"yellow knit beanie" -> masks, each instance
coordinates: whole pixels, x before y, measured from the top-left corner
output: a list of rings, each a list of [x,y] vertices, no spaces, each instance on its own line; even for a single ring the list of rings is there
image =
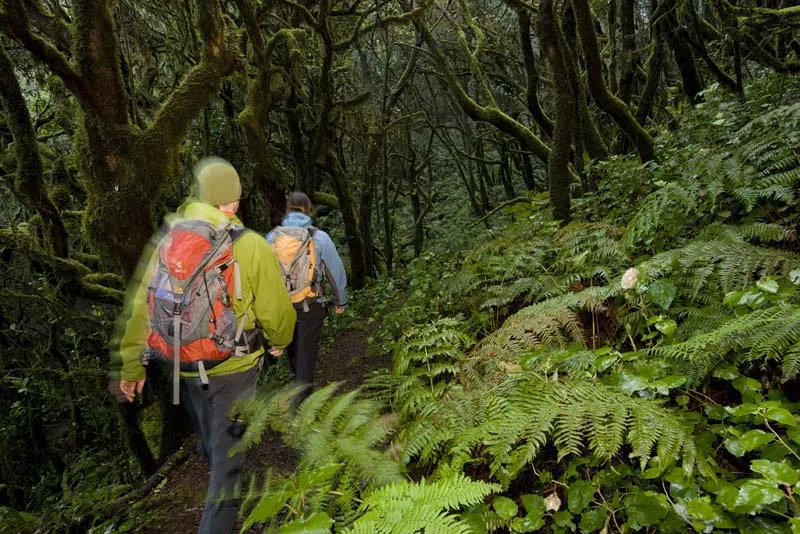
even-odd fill
[[[228,204],[241,198],[241,185],[239,175],[230,163],[222,158],[214,157],[207,157],[199,161],[194,168],[194,173],[197,183],[197,195],[199,199],[216,206]]]

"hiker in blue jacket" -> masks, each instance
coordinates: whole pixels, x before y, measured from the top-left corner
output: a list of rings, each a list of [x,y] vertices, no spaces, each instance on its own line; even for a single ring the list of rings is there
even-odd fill
[[[295,384],[299,388],[294,403],[295,407],[311,394],[325,312],[325,301],[322,288],[322,278],[326,276],[333,292],[332,299],[335,313],[340,314],[344,312],[344,307],[347,303],[346,286],[347,281],[344,266],[334,244],[328,234],[312,225],[313,206],[308,196],[301,192],[293,192],[287,199],[287,212],[280,225],[267,234],[266,239],[272,244],[280,263],[297,316],[293,339],[288,349],[292,369],[295,374]],[[308,273],[293,271],[307,269]],[[308,241],[308,252],[304,240]],[[308,258],[304,264],[300,260]]]

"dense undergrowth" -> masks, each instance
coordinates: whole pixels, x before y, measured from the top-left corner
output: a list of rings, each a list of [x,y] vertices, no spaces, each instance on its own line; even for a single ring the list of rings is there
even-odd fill
[[[367,320],[382,320],[383,328],[373,343],[395,354],[392,371],[372,378],[361,393],[334,394],[333,386],[315,394],[296,420],[285,422],[285,395],[261,400],[259,423],[276,425],[303,454],[300,482],[251,486],[247,505],[248,523],[290,531],[397,532],[684,532],[689,531],[800,532],[800,426],[797,418],[800,357],[800,259],[797,234],[800,173],[800,106],[796,87],[776,103],[770,79],[750,88],[747,103],[729,101],[721,91],[707,91],[704,103],[678,119],[679,127],[658,136],[658,162],[644,165],[629,157],[594,163],[597,190],[575,201],[575,221],[561,228],[550,220],[539,198],[506,211],[507,225],[481,234],[475,246],[454,254],[452,244],[427,252],[396,278],[379,282],[356,299]]]
[[[352,317],[382,325],[372,341],[373,350],[393,352],[393,369],[370,379],[359,392],[339,392],[333,384],[314,393],[294,418],[287,417],[289,392],[262,397],[248,408],[252,420],[243,446],[252,446],[269,424],[302,453],[295,477],[254,479],[245,491],[245,526],[284,532],[684,532],[691,531],[800,532],[800,426],[797,418],[800,357],[800,256],[798,246],[800,159],[800,88],[794,86],[775,98],[778,79],[767,77],[750,87],[744,104],[715,89],[705,92],[703,104],[676,118],[675,128],[657,136],[657,161],[642,165],[633,157],[594,162],[590,170],[596,190],[573,200],[574,221],[563,228],[551,220],[542,197],[508,208],[491,231],[474,224],[446,224],[431,247],[395,277],[382,279],[355,296]],[[69,492],[51,507],[73,517],[129,489],[87,451],[86,477],[78,463],[65,470],[61,485]],[[94,366],[95,337],[77,333],[75,350]],[[105,323],[100,309],[94,321]]]

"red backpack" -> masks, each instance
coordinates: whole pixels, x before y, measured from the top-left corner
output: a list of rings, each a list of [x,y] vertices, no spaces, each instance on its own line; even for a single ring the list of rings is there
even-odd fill
[[[149,284],[147,298],[150,317],[150,330],[147,340],[149,357],[172,364],[173,380],[173,404],[179,404],[179,382],[181,370],[198,372],[203,383],[208,383],[206,370],[234,355],[242,353],[237,345],[242,337],[245,314],[238,325],[233,307],[233,299],[241,300],[241,287],[238,264],[233,255],[233,242],[245,230],[228,223],[221,227],[202,220],[183,220],[171,226],[158,246],[156,270]]]

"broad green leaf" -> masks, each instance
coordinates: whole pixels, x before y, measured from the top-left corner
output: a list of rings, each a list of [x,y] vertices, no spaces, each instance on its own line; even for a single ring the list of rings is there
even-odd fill
[[[595,489],[594,485],[590,482],[582,480],[577,480],[570,485],[568,489],[568,508],[573,514],[577,514],[583,511],[588,505],[591,502]]]
[[[773,441],[774,440],[774,436],[759,429],[753,429],[742,435],[739,439],[745,451],[748,452],[759,448]]]
[[[538,513],[542,514],[544,512],[545,508],[544,498],[538,495],[529,494],[525,494],[520,497],[520,499],[528,515],[529,514]]]
[[[527,533],[539,531],[546,523],[541,515],[537,518],[528,516],[524,517],[517,517],[512,520],[511,524],[512,532]]]
[[[777,422],[783,425],[788,426],[796,426],[797,424],[794,416],[785,408],[780,408],[775,407],[771,408],[768,408],[764,414],[766,418]]]
[[[769,518],[765,515],[757,515],[753,517],[747,517],[744,522],[739,524],[739,532],[750,534],[788,534],[790,531],[786,521],[782,518],[775,520]]]
[[[653,302],[664,310],[668,310],[677,295],[677,289],[675,285],[668,281],[664,280],[655,280],[649,284],[648,290],[647,292]]]
[[[762,306],[766,302],[766,298],[764,294],[760,291],[754,288],[743,292],[741,297],[738,303],[740,305],[746,305],[752,309],[756,309]]]
[[[649,491],[644,491],[628,496],[625,500],[628,523],[632,528],[637,530],[641,527],[655,525],[665,518],[668,511],[666,500],[664,495]]]
[[[282,525],[278,532],[280,534],[329,534],[333,521],[326,513],[317,512],[305,519],[298,519],[286,524]]]
[[[340,470],[344,464],[334,463],[311,471],[302,473],[298,478],[296,486],[299,492],[304,492],[313,487],[321,485],[332,479]]]
[[[727,510],[734,512],[736,512],[736,501],[740,490],[735,486],[726,482],[716,490],[716,501]]]
[[[662,473],[662,469],[658,467],[651,467],[644,470],[642,474],[643,478],[648,479],[655,479],[660,477]]]
[[[567,528],[570,530],[574,530],[575,526],[572,520],[572,514],[566,510],[562,510],[553,516],[554,523],[558,526],[563,528]]]
[[[740,304],[741,299],[743,295],[743,291],[737,291],[735,292],[731,292],[727,293],[723,299],[723,304],[730,307],[734,307]]]
[[[780,462],[771,461],[762,459],[751,461],[751,470],[761,474],[768,480],[780,484],[793,485],[800,481],[800,472],[792,467],[784,461]]]
[[[779,284],[777,280],[772,279],[768,280],[761,280],[756,282],[756,286],[763,291],[773,294],[777,293],[779,288]]]
[[[773,482],[762,479],[748,479],[740,488],[735,503],[736,510],[742,513],[752,513],[760,510],[765,506],[779,501],[784,498],[784,492]]]
[[[728,380],[733,380],[739,377],[740,375],[738,368],[734,365],[727,366],[718,367],[713,370],[712,375],[717,378]]]
[[[796,285],[800,285],[800,269],[793,269],[789,274],[789,278],[792,283]]]
[[[728,415],[724,407],[717,405],[708,405],[704,407],[704,411],[707,417],[711,419],[718,420],[724,420]]]
[[[760,448],[774,440],[774,436],[759,429],[755,429],[747,432],[739,438],[727,438],[724,442],[725,448],[732,454],[738,457],[742,457],[746,453]]]
[[[735,378],[732,383],[735,389],[739,391],[743,395],[754,392],[761,392],[762,387],[760,382],[748,377],[740,376]]]
[[[507,521],[516,516],[518,512],[518,505],[511,499],[504,496],[498,496],[494,498],[492,505],[496,512],[502,519]]]
[[[582,514],[579,524],[579,528],[584,532],[596,532],[603,528],[606,520],[607,514],[606,510],[602,508],[594,508]]]
[[[620,390],[627,394],[631,394],[648,388],[650,384],[648,380],[644,378],[624,372],[620,373],[620,379],[619,386]]]
[[[669,319],[663,319],[655,322],[655,328],[660,332],[666,336],[667,338],[671,338],[677,330],[677,324],[675,320]]]
[[[245,522],[245,527],[248,527],[256,523],[265,522],[275,516],[283,507],[287,500],[292,494],[286,491],[279,491],[272,493],[266,493],[260,498],[258,503],[250,514]]]
[[[791,530],[792,534],[800,534],[800,518],[793,518],[789,520],[790,527],[791,525]]]
[[[796,427],[792,427],[792,428],[787,429],[786,435],[789,439],[795,443],[800,444],[800,428]]]
[[[688,378],[687,376],[671,375],[651,383],[650,387],[654,388],[659,394],[668,395],[670,390],[684,385]]]
[[[740,417],[746,415],[750,415],[758,413],[759,408],[756,404],[750,403],[746,403],[733,407],[725,407],[726,411],[735,417]]]
[[[733,528],[735,525],[724,511],[717,506],[712,504],[709,496],[705,496],[698,498],[692,499],[686,503],[686,509],[692,518],[712,525],[718,528]]]
[[[595,364],[597,371],[601,372],[605,371],[618,360],[618,355],[613,353],[606,355],[600,356],[596,359]]]

